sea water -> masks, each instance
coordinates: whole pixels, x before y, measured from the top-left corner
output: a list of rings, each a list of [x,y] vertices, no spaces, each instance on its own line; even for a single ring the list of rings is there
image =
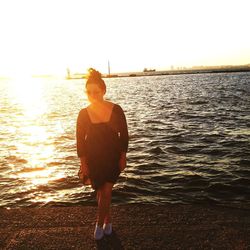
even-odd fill
[[[113,190],[113,203],[153,203],[157,204],[170,203],[200,203],[226,205],[250,208],[250,73],[241,73],[221,73],[115,78],[105,79],[107,86],[106,99],[120,104],[126,115],[130,137],[127,168],[121,175]],[[67,205],[87,205],[95,203],[95,194],[89,186],[82,186],[78,178],[79,162],[76,153],[75,131],[78,112],[88,104],[84,89],[84,79],[68,80],[56,78],[18,78],[18,79],[0,79],[0,207],[6,207]]]

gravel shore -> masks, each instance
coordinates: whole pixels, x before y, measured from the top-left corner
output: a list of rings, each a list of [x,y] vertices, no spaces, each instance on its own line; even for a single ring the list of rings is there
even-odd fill
[[[112,211],[114,232],[111,236],[106,237],[99,241],[93,240],[93,233],[95,222],[96,207],[91,206],[59,207],[0,209],[0,249],[115,249],[238,249],[250,249],[250,210],[244,209],[229,208],[214,206],[188,205],[150,205],[128,204],[126,205],[118,205],[112,207]]]

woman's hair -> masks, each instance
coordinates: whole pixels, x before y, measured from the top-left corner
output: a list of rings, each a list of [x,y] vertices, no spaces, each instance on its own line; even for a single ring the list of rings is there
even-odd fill
[[[100,72],[92,68],[89,68],[88,71],[86,85],[87,88],[87,85],[91,84],[95,84],[97,85],[106,92],[106,85],[103,79],[102,80],[102,76]]]

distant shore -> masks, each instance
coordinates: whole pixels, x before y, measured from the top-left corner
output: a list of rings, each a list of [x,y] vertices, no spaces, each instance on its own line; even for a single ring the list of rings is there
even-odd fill
[[[118,73],[114,73],[109,75],[107,74],[103,74],[102,78],[111,78],[132,77],[140,77],[151,76],[172,75],[191,74],[195,74],[216,73],[223,73],[244,72],[250,72],[250,66],[234,66],[236,67],[232,67],[204,68],[200,68],[182,69],[170,70],[160,71],[136,72]],[[82,79],[86,78],[86,74],[77,73],[76,74],[70,75],[65,78],[67,79]]]
[[[113,206],[112,210],[114,233],[110,236],[96,242],[93,238],[96,208],[95,206],[59,207],[36,208],[0,209],[0,249],[236,249],[249,249],[250,245],[250,210],[238,209],[214,206],[198,205],[169,205],[171,204],[159,205],[128,204],[124,205]]]

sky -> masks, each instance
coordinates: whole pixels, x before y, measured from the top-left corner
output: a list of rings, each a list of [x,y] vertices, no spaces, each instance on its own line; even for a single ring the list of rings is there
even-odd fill
[[[70,68],[71,72],[81,72],[85,73],[87,68],[93,67],[106,74],[108,70],[108,61],[110,61],[111,72],[124,72],[141,71],[145,68],[163,70],[168,69],[172,66],[177,67],[190,67],[200,65],[235,65],[250,64],[250,34],[249,30],[250,20],[249,10],[250,6],[250,0],[133,0],[7,0],[0,0],[0,75],[45,74],[66,74],[66,69]]]

